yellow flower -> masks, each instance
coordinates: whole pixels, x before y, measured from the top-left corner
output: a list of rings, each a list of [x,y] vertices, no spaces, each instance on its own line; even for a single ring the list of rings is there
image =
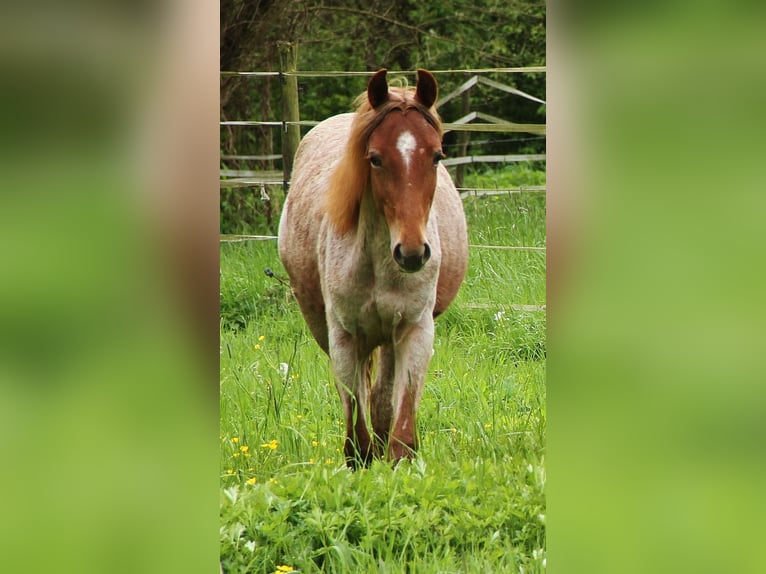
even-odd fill
[[[251,455],[250,453],[244,453],[244,457],[248,458],[252,456]]]
[[[254,347],[255,350],[259,350],[261,349],[261,345],[259,344],[255,344]]]
[[[314,458],[309,458],[309,463],[312,464],[316,461],[315,460]]]
[[[299,420],[303,418],[303,415],[299,414],[297,415],[297,419],[299,419]]]
[[[277,569],[274,573],[275,574],[284,574],[288,573],[293,572],[295,571],[293,567],[291,566],[283,565],[279,565],[278,564]]]
[[[235,456],[235,458],[240,456],[240,453],[236,452],[238,453],[234,453],[233,456],[234,458]]]
[[[329,465],[333,463],[333,459],[329,458],[327,458],[325,462],[325,464]]]
[[[278,440],[276,439],[272,439],[269,443],[265,443],[261,444],[261,448],[268,448],[272,450],[274,450],[278,448]]]
[[[239,442],[239,438],[237,437],[235,437],[231,439],[231,442],[235,443],[235,444]]]
[[[317,442],[319,441],[313,440],[312,441],[312,445],[313,447],[317,447],[319,443]]]
[[[270,479],[269,477],[269,482],[275,484],[277,484],[277,480],[275,478],[271,477]]]
[[[245,481],[247,485],[255,485],[257,481],[257,477],[253,477]]]
[[[264,342],[263,341],[265,340],[265,336],[263,335],[262,335],[258,337],[258,341]]]
[[[226,472],[229,476],[230,475],[234,474],[234,470],[232,469],[227,469]]]
[[[250,446],[244,445],[240,447],[240,451],[243,452],[243,453],[248,451]]]

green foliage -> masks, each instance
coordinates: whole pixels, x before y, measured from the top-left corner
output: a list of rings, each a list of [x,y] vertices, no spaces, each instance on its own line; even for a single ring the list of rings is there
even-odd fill
[[[264,484],[235,484],[222,491],[221,510],[225,524],[221,530],[222,565],[225,572],[274,572],[279,565],[288,565],[301,572],[368,572],[519,571],[520,565],[530,572],[541,572],[544,553],[544,507],[539,494],[544,484],[544,471],[509,458],[501,464],[478,465],[471,461],[450,461],[433,470],[422,460],[395,470],[380,462],[367,471],[355,473],[322,462]]]
[[[221,561],[225,572],[275,572],[279,566],[289,566],[301,572],[500,572],[545,570],[545,311],[545,252],[471,248],[468,276],[455,303],[437,322],[435,348],[418,417],[421,444],[418,458],[395,469],[382,461],[354,474],[345,468],[342,451],[344,425],[329,361],[314,342],[286,285],[274,241],[221,244],[221,497]],[[499,197],[467,198],[465,202],[471,245],[545,246],[545,195],[526,193]],[[516,166],[495,173],[495,185],[539,183],[541,173]],[[467,177],[472,186],[492,186],[489,173]],[[270,268],[278,278],[267,277],[263,269]]]
[[[283,195],[282,187],[274,186],[270,186],[262,188],[254,187],[225,188],[220,190],[220,234],[249,234],[258,233],[275,235],[277,233]]]
[[[498,169],[490,164],[474,165],[472,171],[466,176],[466,185],[471,188],[486,189],[499,189],[536,186],[544,186],[546,182],[545,162],[518,162],[504,168]]]
[[[413,70],[419,67],[442,70],[457,70],[469,68],[535,66],[545,65],[545,3],[539,1],[507,2],[495,0],[463,1],[447,3],[376,1],[367,4],[365,10],[356,9],[356,3],[340,2],[334,7],[314,7],[310,12],[313,17],[295,37],[299,47],[299,70],[373,70],[384,67],[394,70]],[[322,119],[347,110],[353,97],[365,89],[365,79],[302,78],[303,92],[301,99],[302,117]],[[520,122],[539,121],[538,107],[512,96],[481,89],[483,106],[477,109]],[[545,99],[545,76],[541,74],[522,75],[490,75],[492,79],[511,84]],[[439,75],[442,93],[447,93],[466,80],[464,74]]]

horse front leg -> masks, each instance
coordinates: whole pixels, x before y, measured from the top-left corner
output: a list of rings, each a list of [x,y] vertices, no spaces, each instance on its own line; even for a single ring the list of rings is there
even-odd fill
[[[335,383],[342,403],[346,425],[346,437],[344,445],[344,452],[347,465],[354,470],[360,463],[368,466],[372,458],[372,443],[366,422],[366,413],[368,406],[369,384],[369,369],[368,358],[361,355],[358,342],[340,326],[330,327],[329,352],[335,375]]]
[[[376,456],[384,457],[387,451],[389,436],[393,419],[393,399],[395,357],[393,344],[385,344],[380,346],[378,350],[376,379],[371,391],[371,419],[374,436],[374,445]]]
[[[416,417],[428,367],[433,351],[434,327],[432,315],[428,314],[426,318],[417,325],[406,326],[394,346],[395,365],[392,402],[393,412],[393,424],[388,449],[388,458],[396,462],[403,458],[412,458],[418,448]]]

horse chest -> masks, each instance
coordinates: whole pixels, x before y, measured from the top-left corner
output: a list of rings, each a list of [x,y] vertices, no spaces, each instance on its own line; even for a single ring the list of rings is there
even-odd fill
[[[435,240],[432,258],[418,273],[404,273],[397,266],[391,254],[389,230],[384,226],[360,226],[364,233],[337,238],[325,223],[321,228],[318,255],[318,263],[329,326],[337,325],[371,349],[383,343],[394,342],[412,325],[419,324],[424,318],[432,316],[436,298],[436,288],[441,254],[436,230],[432,229]],[[434,224],[429,220],[429,228]]]
[[[404,285],[397,285],[383,279],[372,276],[366,280],[348,281],[332,294],[331,307],[335,316],[345,330],[355,336],[363,337],[373,346],[395,340],[396,332],[410,325],[419,323],[424,316],[432,313],[435,297],[435,287],[405,278]]]

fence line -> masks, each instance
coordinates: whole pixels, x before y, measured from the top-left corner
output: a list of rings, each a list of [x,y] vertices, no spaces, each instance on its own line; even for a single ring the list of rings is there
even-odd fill
[[[477,197],[507,195],[523,193],[543,193],[547,191],[547,186],[517,186],[519,187],[501,188],[473,188],[459,187],[457,188],[462,200],[470,196]],[[219,182],[220,187],[225,189],[232,188],[263,187],[266,186],[281,186],[286,183],[281,180],[258,179],[253,177],[243,177],[245,178],[221,179]]]
[[[470,196],[477,197],[507,195],[525,193],[543,193],[547,191],[547,186],[519,186],[508,188],[474,188],[458,187],[457,189],[462,200]],[[272,186],[282,186],[286,183],[281,180],[272,180],[252,178],[244,177],[246,178],[221,179],[219,182],[220,188],[225,189]]]
[[[514,123],[500,124],[493,123],[489,124],[455,123],[444,122],[442,125],[445,133],[449,131],[479,132],[516,133],[546,134],[546,124],[518,124]]]
[[[487,249],[502,250],[525,251],[546,251],[547,247],[527,246],[513,246],[493,245],[473,244],[469,244],[469,248]]]
[[[492,196],[507,195],[525,193],[537,193],[546,192],[546,186],[521,186],[513,188],[498,189],[484,188],[457,188],[462,200],[468,197],[479,197]]]
[[[277,174],[281,175],[281,172],[274,170],[236,170],[220,169],[218,173],[222,176],[235,177],[249,178],[247,177],[256,178],[259,176],[268,177],[276,177]]]
[[[546,161],[546,154],[510,154],[508,155],[485,155],[463,156],[455,158],[448,158],[441,161],[446,166],[450,166],[474,163],[506,163],[530,161]]]
[[[443,122],[442,126],[445,133],[449,131],[485,132],[512,133],[546,134],[546,126],[543,124],[521,124],[509,122],[505,123],[478,124],[466,123],[455,123]],[[278,127],[295,126],[312,127],[317,125],[320,121],[312,120],[286,121],[231,120],[218,122],[222,126],[261,126]]]
[[[256,235],[243,235],[225,234],[221,234],[219,238],[219,242],[224,243],[234,242],[257,241],[274,240],[278,239],[278,236]]]
[[[282,128],[282,175],[273,170],[221,170],[219,188],[228,189],[260,187],[262,196],[266,194],[265,187],[282,185],[285,191],[289,190],[294,155],[300,139],[300,127],[315,127],[320,121],[300,119],[298,77],[369,77],[369,71],[297,71],[297,54],[291,46],[286,46],[282,61],[285,68],[281,71],[222,71],[219,76],[264,77],[279,77],[282,85],[282,121],[254,120],[226,120],[218,122],[221,127],[258,127]],[[495,73],[548,73],[544,65],[523,67],[483,68],[452,70],[430,70],[435,74],[472,74],[474,75],[436,103],[437,107],[460,96],[463,107],[463,116],[452,122],[442,122],[443,133],[456,132],[458,154],[465,154],[470,140],[469,133],[525,133],[545,137],[547,124],[528,124],[516,123],[481,112],[469,111],[469,90],[480,84],[546,105],[545,101],[509,85],[504,84],[476,74]],[[472,155],[446,159],[444,166],[457,166],[453,176],[459,188],[463,185],[464,168],[465,164],[528,161],[545,161],[545,154],[508,154],[504,155]],[[253,160],[270,161],[278,159],[278,154],[239,156],[235,155],[221,156],[222,160]],[[392,72],[392,74],[414,75],[414,71]],[[474,195],[491,195],[486,191],[475,190]],[[485,123],[470,123],[475,120],[480,120]]]
[[[349,77],[370,76],[372,72],[368,71],[287,71],[283,72],[277,71],[221,71],[220,76],[269,77],[291,76],[302,77]],[[546,73],[546,66],[531,66],[527,67],[485,68],[450,70],[429,70],[432,74],[466,73]],[[388,70],[392,75],[411,74],[416,74],[412,71],[398,71]]]
[[[474,75],[451,93],[439,99],[436,105],[437,108],[457,97],[478,84],[483,84],[499,90],[531,100],[541,104],[546,104],[545,101],[517,89],[477,75]]]
[[[306,126],[308,127],[317,125],[320,121],[310,120],[288,121],[265,121],[243,120],[229,120],[227,121],[220,121],[218,125],[225,126],[268,126],[272,127],[289,126]]]
[[[277,240],[279,236],[259,235],[231,234],[221,234],[219,237],[219,243],[227,243],[253,241],[258,241]],[[499,246],[476,244],[469,244],[469,248],[480,249],[495,249],[502,250],[525,251],[546,251],[546,247],[530,246]]]
[[[282,180],[236,179],[223,179],[219,181],[219,189],[249,188],[250,187],[277,186],[283,186],[287,183],[289,187],[289,182],[285,182]]]
[[[265,161],[282,160],[282,154],[260,155],[238,155],[222,154],[219,159],[234,161],[240,160],[245,161]],[[475,147],[483,145],[502,143],[526,141],[533,141],[545,139],[545,135],[536,135],[528,138],[504,139],[471,140],[470,144]],[[459,143],[443,143],[443,148],[455,147],[459,146]],[[483,157],[481,156],[472,156],[475,157]],[[544,155],[541,159],[545,159]]]
[[[235,160],[258,161],[265,161],[282,160],[282,154],[258,155],[233,155],[224,154],[220,155],[220,160]]]
[[[531,161],[545,161],[546,157],[545,154],[512,154],[508,155],[488,155],[466,156],[455,158],[448,158],[441,161],[446,167],[474,163],[507,163]],[[278,172],[275,170],[243,170],[219,169],[219,175],[226,177],[256,177],[260,176],[265,177],[273,176]],[[249,157],[266,157],[264,156],[233,156],[242,158]],[[221,155],[221,159],[226,158]]]
[[[521,312],[545,312],[547,307],[546,305],[538,305],[516,304],[505,305],[496,303],[466,303],[464,306],[469,309],[491,309],[493,310],[504,306],[511,309],[512,311]],[[501,316],[497,318],[502,318],[502,314]]]

